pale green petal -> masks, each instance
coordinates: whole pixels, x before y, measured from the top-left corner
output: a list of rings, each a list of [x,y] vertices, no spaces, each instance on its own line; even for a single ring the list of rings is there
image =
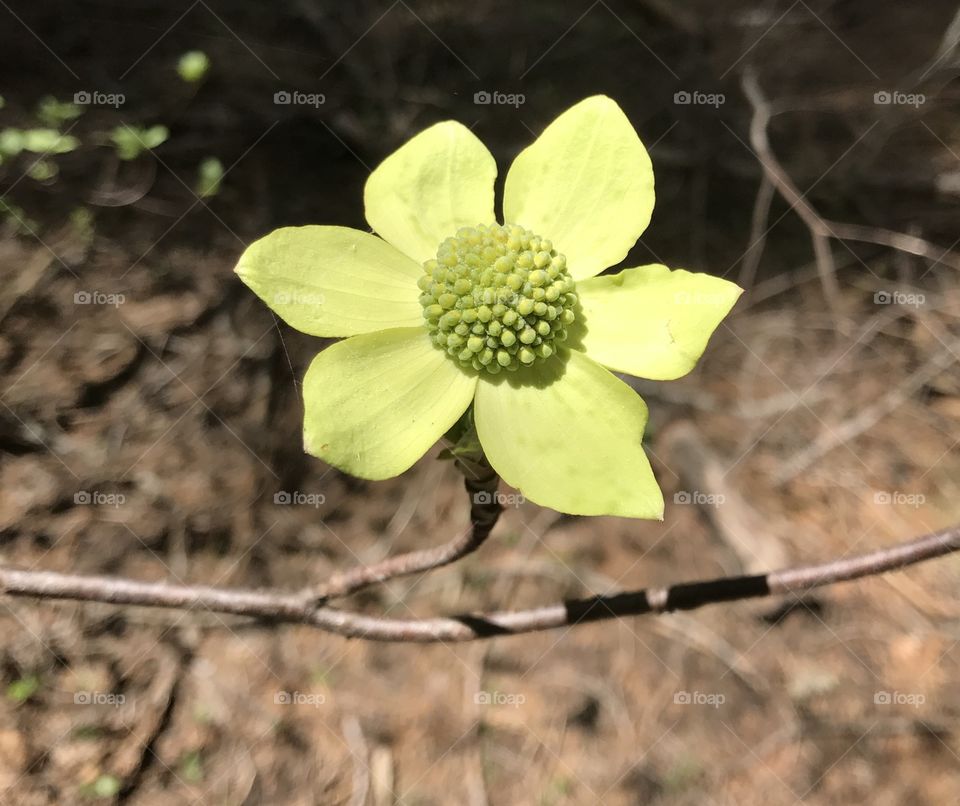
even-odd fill
[[[505,183],[504,214],[506,223],[519,224],[552,241],[556,249],[566,256],[570,272],[575,279],[590,277],[622,261],[649,223],[654,205],[654,178],[650,159],[636,132],[616,102],[605,96],[594,96],[575,105],[552,122],[534,143],[519,154],[509,170]]]
[[[382,162],[368,178],[364,192],[366,219],[374,231],[413,259],[421,263],[436,256],[438,245],[460,227],[495,224],[494,201],[494,183],[497,172],[496,163],[484,144],[468,129],[455,121],[447,121],[435,125],[415,136]]]
[[[235,270],[244,282],[274,311],[292,327],[311,335],[333,337],[348,336],[391,328],[423,324],[417,281],[423,268],[379,238],[361,231],[335,226],[304,226],[278,229],[249,246],[241,257]]]
[[[410,467],[454,424],[472,402],[477,379],[459,368],[444,352],[433,346],[424,327],[394,329],[356,336],[334,344],[315,357],[303,379],[305,451],[357,477],[377,480],[396,476]]]
[[[535,503],[566,513],[585,515],[614,515],[662,520],[663,498],[641,444],[648,411],[642,399],[621,381],[580,352],[563,350],[558,358],[535,364],[515,374],[479,379],[474,412],[478,435],[491,465],[505,481]]]
[[[679,270],[670,271],[666,266],[656,264],[624,270],[617,274],[591,278],[577,284],[584,331],[572,333],[573,346],[583,350],[597,362],[611,369],[636,376],[658,380],[670,380],[683,376],[693,368],[703,353],[711,335],[742,293],[742,289],[730,282],[710,275]]]

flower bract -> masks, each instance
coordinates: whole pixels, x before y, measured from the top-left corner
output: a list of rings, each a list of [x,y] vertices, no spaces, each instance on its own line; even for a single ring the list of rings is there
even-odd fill
[[[384,160],[367,179],[364,195],[366,220],[376,235],[354,229],[320,225],[279,229],[252,244],[241,257],[236,273],[285,322],[310,335],[343,339],[317,354],[303,379],[305,450],[354,476],[385,479],[406,471],[471,408],[477,435],[488,460],[503,479],[535,503],[572,514],[662,518],[663,498],[641,443],[648,416],[643,400],[612,372],[658,380],[680,378],[694,367],[712,334],[742,291],[722,278],[653,264],[600,274],[621,262],[648,225],[654,206],[654,180],[650,157],[623,111],[611,98],[595,95],[565,111],[513,161],[505,179],[502,220],[494,212],[495,161],[481,141],[465,126],[449,120],[425,129]]]

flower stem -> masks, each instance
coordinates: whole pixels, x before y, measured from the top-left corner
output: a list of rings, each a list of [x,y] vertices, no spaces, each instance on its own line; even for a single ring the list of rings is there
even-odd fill
[[[499,478],[485,457],[473,430],[472,417],[465,415],[446,437],[453,443],[446,455],[463,475],[466,490],[470,498],[470,528],[447,543],[435,547],[389,557],[372,565],[360,565],[334,575],[325,583],[304,593],[320,607],[333,599],[346,596],[368,587],[397,577],[427,572],[452,563],[473,552],[487,540],[502,510],[497,493]]]

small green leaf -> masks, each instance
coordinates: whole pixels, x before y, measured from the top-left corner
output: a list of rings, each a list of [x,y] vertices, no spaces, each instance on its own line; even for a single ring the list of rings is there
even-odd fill
[[[12,682],[7,689],[7,698],[12,701],[19,704],[28,701],[38,690],[40,686],[40,679],[35,675],[29,675]]]
[[[100,798],[114,798],[120,791],[121,787],[121,783],[119,779],[112,775],[100,775],[90,788],[90,793],[93,797]]]
[[[203,770],[201,754],[197,751],[191,751],[182,758],[180,765],[181,776],[187,781],[193,783],[200,782],[203,778]]]
[[[49,127],[58,128],[64,123],[79,117],[85,112],[82,107],[70,102],[62,102],[51,96],[46,96],[38,103],[37,117],[40,122]]]
[[[56,177],[59,171],[57,166],[53,161],[42,159],[36,161],[28,170],[28,175],[37,182],[46,182]]]
[[[79,147],[80,143],[76,137],[61,134],[55,129],[45,128],[47,129],[31,129],[22,132],[22,149],[33,153],[56,154],[68,153]]]
[[[119,158],[127,161],[135,159],[145,151],[154,149],[167,140],[169,132],[165,126],[159,125],[148,128],[136,127],[122,125],[115,128],[110,135]]]
[[[35,234],[39,228],[38,224],[27,216],[24,210],[20,207],[0,199],[0,219],[15,232],[26,234]]]
[[[72,234],[86,249],[92,242],[95,234],[94,225],[94,216],[90,209],[86,207],[77,207],[69,214],[69,222]]]
[[[210,66],[210,61],[207,55],[201,51],[189,51],[181,56],[178,62],[177,71],[182,80],[189,83],[195,83],[200,81],[204,78],[208,71]]]
[[[0,154],[9,157],[14,157],[21,153],[24,147],[24,134],[22,130],[14,128],[10,128],[0,131]]]
[[[144,131],[142,135],[143,141],[147,148],[152,149],[156,148],[168,139],[169,135],[169,131],[165,126],[159,125],[155,125]]]
[[[198,178],[196,188],[197,195],[203,198],[211,197],[217,195],[219,192],[224,173],[223,165],[218,158],[211,157],[203,160],[200,164],[198,171]]]

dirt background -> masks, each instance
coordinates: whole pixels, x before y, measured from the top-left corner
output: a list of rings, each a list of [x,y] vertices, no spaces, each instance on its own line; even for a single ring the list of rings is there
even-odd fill
[[[789,175],[824,217],[916,235],[948,250],[960,234],[960,125],[953,3],[739,2],[417,3],[93,2],[38,4],[14,0],[0,7],[1,126],[28,126],[40,97],[122,92],[122,107],[92,107],[71,127],[84,146],[57,159],[58,177],[42,182],[24,176],[25,160],[0,165],[0,194],[17,212],[4,216],[0,244],[0,560],[13,566],[223,585],[298,588],[348,565],[444,541],[466,525],[467,504],[453,467],[430,456],[393,482],[361,483],[301,454],[299,378],[322,343],[289,330],[231,275],[243,245],[280,224],[335,223],[364,228],[361,187],[369,169],[418,129],[443,118],[461,119],[491,146],[504,174],[511,158],[564,107],[596,91],[617,97],[651,150],[659,192],[653,223],[626,263],[664,262],[738,279],[750,290],[714,338],[698,370],[678,383],[638,385],[651,407],[650,450],[668,502],[664,524],[564,517],[528,504],[508,510],[487,546],[457,567],[373,589],[350,603],[366,612],[399,616],[509,607],[843,556],[959,522],[960,297],[955,268],[876,245],[832,241],[840,288],[824,291],[804,225],[778,195],[764,216],[740,75],[751,65],[776,109],[770,142]],[[468,646],[377,645],[206,614],[0,599],[0,801],[12,804],[639,804],[960,803],[959,560],[949,558],[899,574],[823,591],[810,601],[737,604],[659,618],[626,619]],[[170,140],[132,162],[119,162],[103,134],[119,123],[168,125]],[[198,161],[211,155],[228,168],[219,195],[200,201],[193,191]],[[213,67],[197,87],[176,77],[176,58],[190,48],[206,51]],[[323,93],[322,106],[275,105],[275,92]],[[477,91],[523,94],[521,106],[474,104]],[[923,94],[919,103],[876,104],[875,92]],[[676,92],[724,95],[715,105],[676,103]],[[281,492],[312,496],[317,505],[277,503]]]

